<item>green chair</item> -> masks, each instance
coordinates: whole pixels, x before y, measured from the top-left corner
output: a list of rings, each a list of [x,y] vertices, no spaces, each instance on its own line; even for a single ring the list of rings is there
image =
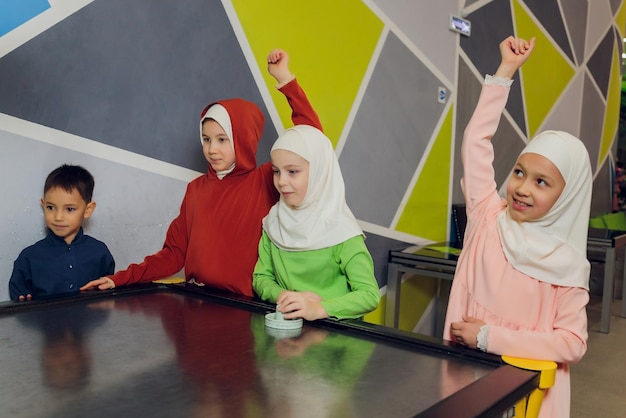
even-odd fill
[[[607,227],[605,222],[602,216],[597,216],[589,219],[589,226],[590,228],[601,229],[607,229]]]
[[[606,225],[606,229],[613,230],[626,231],[626,213],[620,211],[620,212],[606,214],[602,215],[602,219],[603,219]]]

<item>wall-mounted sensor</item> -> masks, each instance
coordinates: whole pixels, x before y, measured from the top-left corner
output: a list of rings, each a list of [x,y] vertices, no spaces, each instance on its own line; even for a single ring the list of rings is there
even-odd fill
[[[443,87],[438,87],[437,94],[437,99],[439,103],[445,103],[447,96],[447,90]]]
[[[456,32],[469,37],[471,32],[471,22],[460,17],[452,15],[450,15],[450,20],[449,29]]]

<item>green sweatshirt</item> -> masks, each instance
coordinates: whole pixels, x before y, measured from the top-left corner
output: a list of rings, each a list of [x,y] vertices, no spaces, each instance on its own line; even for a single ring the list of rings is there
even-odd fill
[[[353,237],[338,245],[317,250],[303,251],[284,251],[275,246],[264,231],[259,244],[259,257],[253,273],[253,289],[263,300],[275,303],[282,290],[301,291],[309,291],[317,294],[323,298],[322,305],[330,317],[340,319],[359,318],[377,308],[379,300],[379,288],[374,275],[373,261],[361,235]]]

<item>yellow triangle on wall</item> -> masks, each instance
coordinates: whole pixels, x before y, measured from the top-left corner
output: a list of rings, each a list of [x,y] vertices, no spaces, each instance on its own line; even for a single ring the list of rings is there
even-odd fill
[[[400,287],[401,291],[400,298],[397,328],[402,330],[411,331],[415,328],[432,300],[437,294],[438,286],[437,279],[418,275],[407,275],[406,280],[401,280]],[[364,316],[364,321],[379,325],[385,325],[392,326],[389,324],[385,324],[385,314],[387,299],[387,294],[380,298],[379,307],[374,311],[369,313]]]
[[[532,55],[520,70],[522,75],[522,88],[525,104],[526,113],[528,120],[528,137],[534,137],[544,120],[575,74],[575,70],[572,66],[556,48],[516,0],[514,4],[514,18],[517,31],[517,36],[529,40],[533,37],[537,38]]]
[[[297,78],[319,115],[326,134],[336,146],[352,107],[384,26],[383,22],[360,0],[328,0],[306,1],[276,0],[271,2],[257,1],[233,0],[232,4],[278,111],[284,127],[292,126],[290,109],[283,95],[275,89],[276,81],[267,73],[266,56],[273,48],[286,50],[290,57],[290,68]]]
[[[620,62],[616,45],[614,44],[612,56],[611,72],[608,89],[606,109],[600,148],[600,152],[598,158],[598,164],[602,163],[609,152],[617,133],[618,129],[620,114],[621,92],[621,79]]]
[[[432,300],[437,294],[437,279],[430,277],[426,277],[418,275],[413,275],[401,284],[402,291],[400,299],[400,308],[398,320],[398,329],[409,331],[413,330],[423,316],[426,309]]]
[[[615,21],[618,28],[620,32],[620,35],[623,37],[626,31],[626,3],[622,2],[618,11],[615,16]]]
[[[396,230],[435,241],[447,241],[447,229],[449,208],[448,197],[449,193],[452,132],[452,112],[453,106],[450,106],[447,114],[411,194],[396,227]]]

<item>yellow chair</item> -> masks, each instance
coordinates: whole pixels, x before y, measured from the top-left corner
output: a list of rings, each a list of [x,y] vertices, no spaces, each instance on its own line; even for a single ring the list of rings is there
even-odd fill
[[[535,360],[505,356],[501,356],[502,360],[506,363],[519,368],[528,370],[539,371],[540,375],[538,388],[534,390],[526,397],[518,402],[515,407],[515,417],[532,418],[538,417],[542,402],[545,395],[545,390],[554,385],[556,373],[557,365],[554,361]]]
[[[185,279],[181,277],[170,277],[168,278],[159,279],[151,281],[154,283],[163,284],[178,284],[185,283]]]

